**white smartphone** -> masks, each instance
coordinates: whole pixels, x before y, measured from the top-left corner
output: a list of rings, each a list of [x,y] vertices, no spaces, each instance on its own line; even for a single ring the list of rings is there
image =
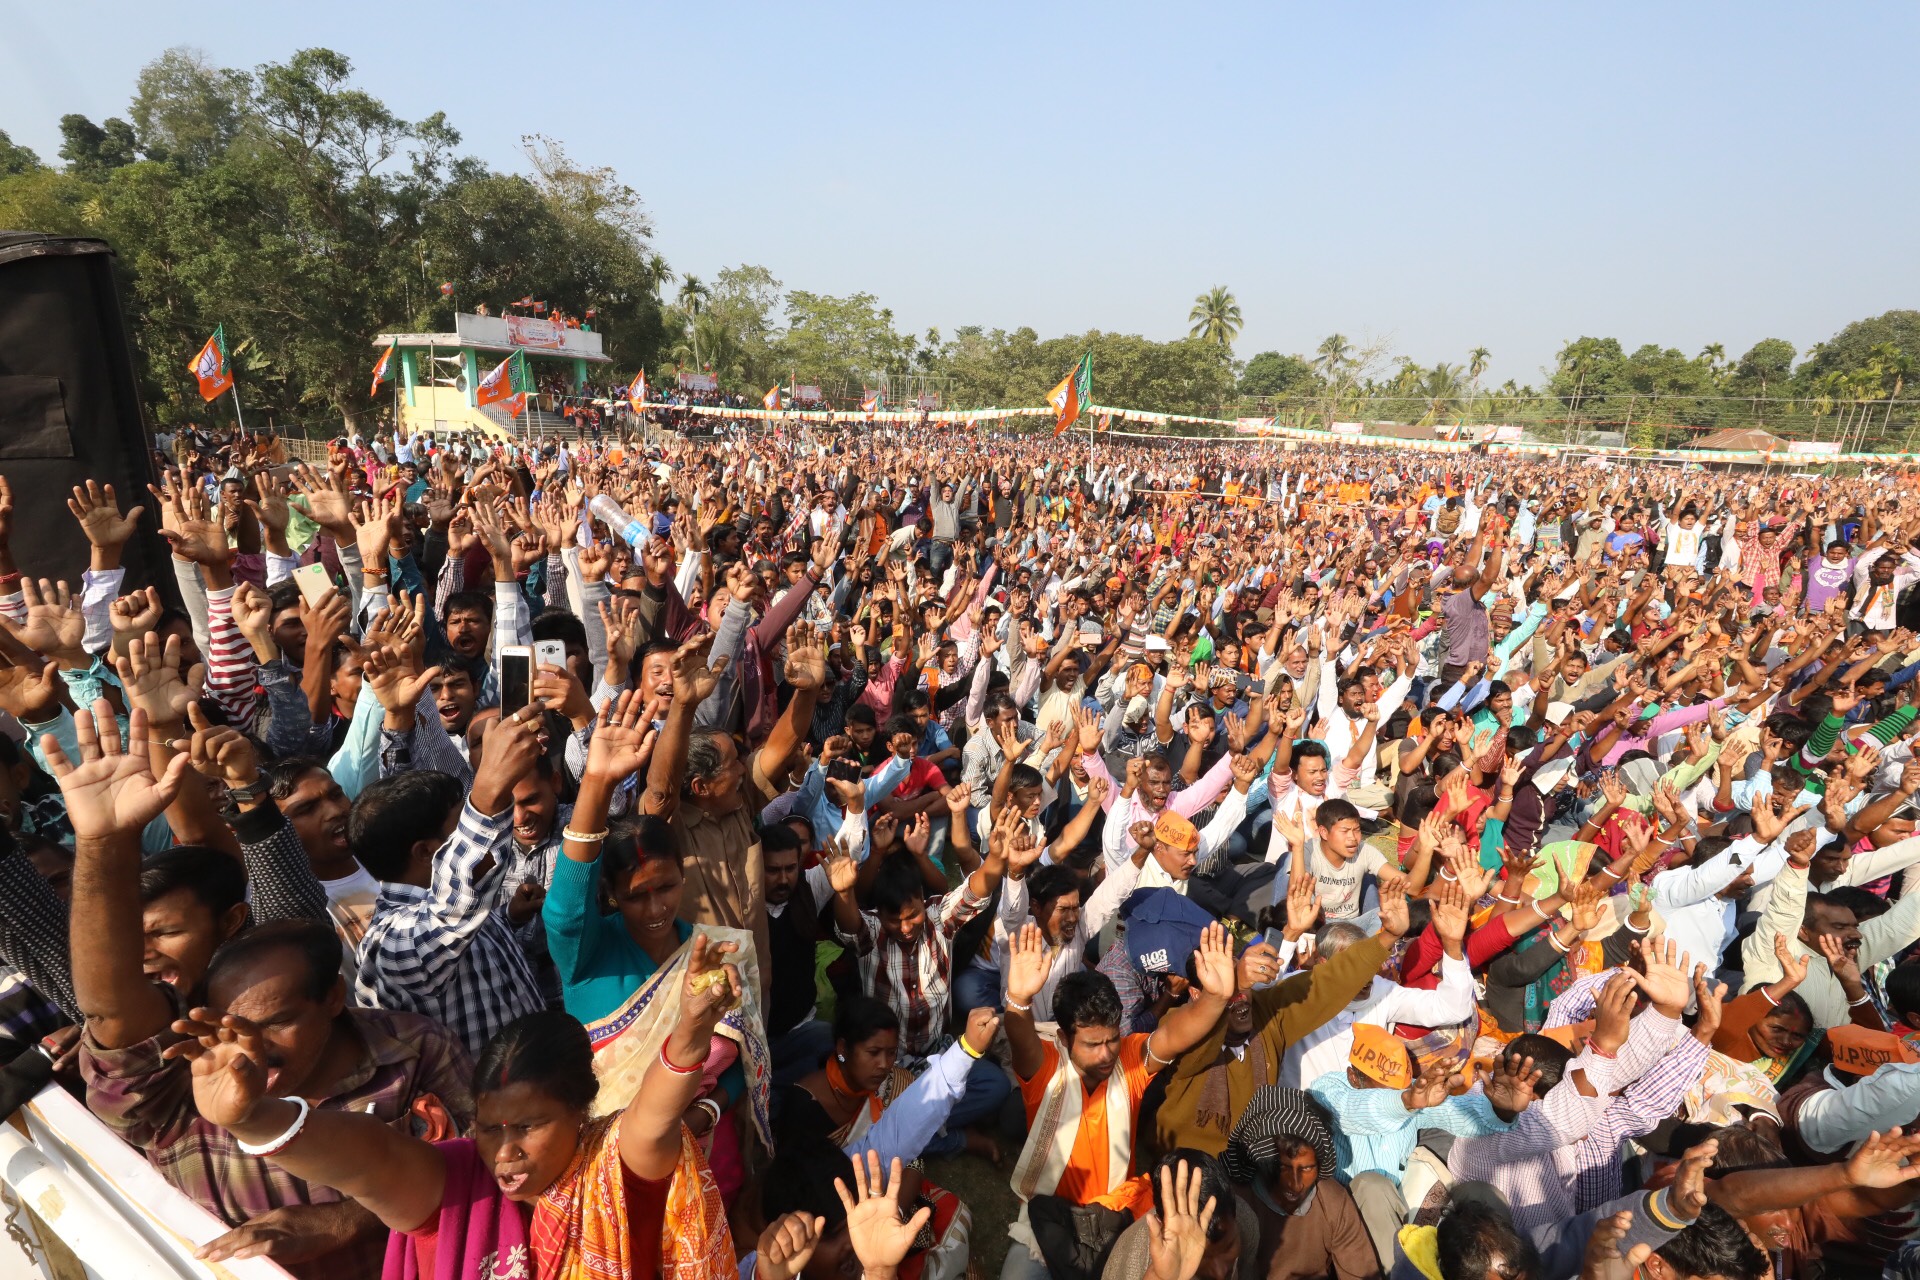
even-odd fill
[[[564,670],[566,666],[566,651],[565,642],[558,640],[537,641],[532,647],[536,667],[544,665],[552,666]]]
[[[292,575],[302,598],[309,607],[316,608],[332,597],[336,591],[326,565],[317,563],[295,567]]]
[[[500,652],[501,673],[500,686],[502,714],[510,715],[525,707],[531,698],[530,688],[533,671],[533,650],[527,646],[504,646]]]

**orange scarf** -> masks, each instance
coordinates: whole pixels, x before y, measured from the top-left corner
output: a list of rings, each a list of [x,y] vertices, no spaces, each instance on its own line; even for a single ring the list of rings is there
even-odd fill
[[[825,1067],[827,1081],[831,1090],[841,1097],[860,1099],[868,1110],[870,1123],[878,1119],[884,1106],[873,1090],[860,1090],[850,1084],[836,1056],[828,1058]]]
[[[580,1147],[569,1169],[538,1201],[529,1230],[529,1243],[537,1263],[539,1280],[625,1280],[632,1272],[624,1172],[617,1135],[618,1114],[588,1122]],[[681,1127],[681,1154],[671,1176],[663,1222],[659,1274],[663,1280],[715,1280],[732,1275],[735,1269],[733,1246],[724,1204],[701,1150],[688,1129]]]

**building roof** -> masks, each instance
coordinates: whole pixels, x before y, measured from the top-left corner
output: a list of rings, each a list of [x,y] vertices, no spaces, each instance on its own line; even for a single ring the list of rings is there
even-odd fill
[[[591,330],[566,327],[541,318],[517,316],[483,316],[462,312],[456,315],[456,332],[446,333],[383,333],[376,336],[372,345],[377,348],[392,346],[415,349],[442,348],[450,351],[464,349],[504,353],[519,351],[533,357],[578,359],[593,363],[612,363],[603,350],[603,336]]]
[[[1753,428],[1726,428],[1711,433],[1689,444],[1689,448],[1725,451],[1759,452],[1784,450],[1785,442],[1782,438],[1764,430]]]

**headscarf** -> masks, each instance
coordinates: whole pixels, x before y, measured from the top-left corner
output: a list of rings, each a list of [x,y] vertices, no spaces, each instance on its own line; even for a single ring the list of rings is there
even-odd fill
[[[1337,1167],[1337,1155],[1330,1122],[1320,1104],[1303,1090],[1275,1085],[1258,1088],[1235,1126],[1220,1160],[1232,1180],[1249,1185],[1258,1180],[1269,1180],[1278,1157],[1278,1139],[1297,1138],[1312,1144],[1316,1154],[1321,1178],[1333,1178]]]

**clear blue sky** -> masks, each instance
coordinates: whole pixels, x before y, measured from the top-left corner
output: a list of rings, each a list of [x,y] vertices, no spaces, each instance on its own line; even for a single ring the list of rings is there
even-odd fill
[[[1033,325],[1044,337],[1093,327],[1175,337],[1197,292],[1219,282],[1236,292],[1247,321],[1237,352],[1308,351],[1328,332],[1383,338],[1424,364],[1490,347],[1494,377],[1536,382],[1562,341],[1585,334],[1738,354],[1763,336],[1786,337],[1803,351],[1851,319],[1920,303],[1912,71],[1920,9],[1910,5],[1436,4],[1305,5],[585,5],[107,0],[70,12],[11,6],[0,54],[0,128],[52,159],[61,113],[122,114],[139,66],[172,44],[195,44],[218,64],[247,67],[320,43],[351,56],[361,84],[409,119],[444,109],[475,155],[518,169],[520,134],[558,137],[579,161],[613,165],[647,200],[661,251],[683,272],[762,262],[792,288],[876,294],[908,328]]]

